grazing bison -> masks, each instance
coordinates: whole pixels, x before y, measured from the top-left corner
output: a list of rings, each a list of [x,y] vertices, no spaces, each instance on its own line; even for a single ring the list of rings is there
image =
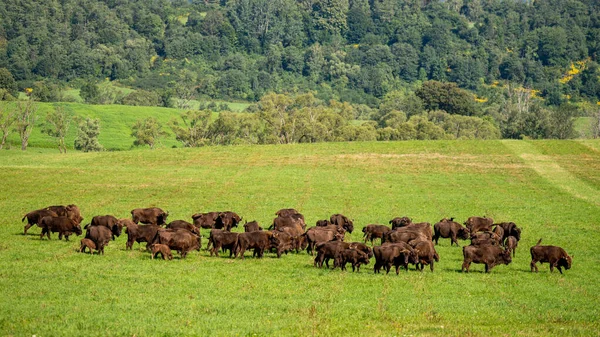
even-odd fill
[[[469,272],[469,269],[472,262],[477,263],[485,264],[485,271],[486,273],[490,272],[493,267],[500,264],[504,264],[508,265],[512,260],[510,250],[505,250],[498,246],[486,245],[484,246],[467,246],[463,247],[463,256],[464,258],[461,271],[465,272]]]
[[[364,242],[371,241],[371,245],[373,245],[373,240],[378,238],[379,239],[383,240],[383,238],[386,234],[390,232],[391,230],[390,228],[384,225],[373,224],[369,224],[362,229],[363,232]]]
[[[155,237],[152,242],[154,244],[163,244],[168,246],[171,250],[175,250],[179,252],[181,258],[185,258],[188,252],[195,250],[200,250],[201,246],[200,236],[194,234],[187,230],[181,229],[164,229],[157,232]]]
[[[90,240],[94,243],[97,248],[98,253],[104,255],[104,247],[110,243],[112,236],[112,232],[108,227],[102,226],[88,226],[87,229],[85,238]]]
[[[152,208],[141,208],[135,209],[131,211],[132,217],[132,221],[137,224],[139,223],[146,224],[158,225],[160,226],[165,224],[168,216],[168,212],[166,212],[159,208],[154,207]]]
[[[215,228],[215,224],[220,212],[210,212],[206,213],[197,213],[193,215],[192,214],[192,218],[196,227],[200,227],[206,229],[210,229]]]
[[[171,222],[165,227],[168,229],[184,229],[189,231],[194,234],[199,235],[200,235],[200,232],[198,228],[192,224],[186,221],[182,220],[176,220]]]
[[[393,225],[392,226],[392,228],[393,230],[397,228],[404,227],[409,225],[413,222],[412,221],[409,217],[396,217],[389,221],[389,224]]]
[[[454,221],[453,218],[448,219],[444,218],[434,225],[434,234],[433,239],[437,246],[439,238],[451,238],[451,247],[454,243],[459,247],[458,240],[459,239],[465,240],[469,238],[470,233],[468,229],[464,227],[459,223]]]
[[[330,222],[335,225],[339,227],[343,228],[350,233],[352,233],[354,228],[353,225],[353,221],[351,220],[347,217],[341,214],[333,214],[330,218]]]
[[[41,222],[42,218],[49,216],[52,217],[58,217],[58,214],[50,210],[46,209],[38,209],[40,210],[35,210],[28,213],[22,218],[22,222],[27,218],[28,222],[24,227],[24,235],[26,235],[29,228],[30,228],[35,225],[36,225],[41,228]]]
[[[235,248],[237,244],[239,234],[230,232],[224,231],[220,229],[211,229],[208,241],[207,248],[208,250],[210,247],[210,255],[213,256],[213,253],[218,257],[219,248],[224,251],[228,249],[230,252],[230,258],[235,252]]]
[[[340,256],[340,261],[341,259],[340,265],[342,270],[346,270],[346,264],[351,263],[353,273],[356,269],[356,273],[360,271],[360,264],[369,264],[370,260],[368,255],[361,250],[349,248],[341,251]]]
[[[242,219],[239,215],[234,212],[228,211],[224,212],[220,212],[218,216],[215,221],[214,228],[218,229],[222,229],[226,231],[231,231],[231,228],[238,226]]]
[[[168,245],[164,244],[153,244],[151,245],[152,259],[154,259],[155,258],[157,254],[161,254],[163,260],[167,260],[165,259],[172,260],[173,256],[171,250]]]
[[[151,244],[158,231],[164,229],[157,225],[138,225],[132,221],[126,225],[127,231],[128,239],[126,243],[126,249],[132,249],[133,243],[136,242],[140,243],[142,242],[146,242],[146,249],[149,250]]]
[[[324,261],[328,269],[329,265],[328,263],[330,259],[334,259],[334,269],[338,266],[339,260],[339,256],[340,252],[348,247],[344,242],[340,241],[331,241],[318,244],[316,247],[317,254],[314,260],[314,266],[321,268]]]
[[[572,257],[568,255],[566,251],[562,248],[557,246],[540,246],[542,239],[540,239],[535,246],[531,247],[530,250],[532,260],[530,264],[531,271],[539,272],[536,263],[538,262],[542,263],[546,262],[550,264],[550,270],[552,273],[555,267],[556,267],[562,275],[562,268],[565,268],[567,270],[571,268],[572,262]]]
[[[103,216],[94,216],[91,221],[90,226],[102,226],[106,227],[110,229],[112,233],[112,240],[115,240],[115,236],[118,237],[121,235],[123,225],[119,221],[117,218],[111,215],[105,215]]]
[[[252,248],[257,256],[258,258],[262,258],[264,254],[264,251],[270,247],[270,242],[273,235],[272,231],[254,231],[256,232],[241,233],[239,234],[235,250],[235,254],[236,259],[239,254],[243,260],[245,251]]]
[[[417,241],[412,241],[411,245],[414,249],[418,257],[418,263],[416,263],[416,269],[422,272],[425,265],[429,265],[432,273],[434,270],[434,262],[439,262],[439,256],[434,247],[432,241],[428,240],[419,240]]]
[[[80,252],[85,253],[85,249],[88,248],[90,254],[94,253],[93,252],[93,250],[97,249],[95,244],[92,240],[85,238],[80,240],[81,244],[79,251]]]
[[[339,241],[343,241],[345,236],[344,231],[340,231],[336,228],[335,230],[329,229],[324,229],[327,227],[312,227],[307,230],[304,235],[306,239],[307,245],[307,252],[313,255],[316,245],[326,242],[334,240]]]
[[[262,231],[263,229],[258,223],[257,221],[252,221],[244,224],[244,230],[245,232]]]
[[[50,238],[50,232],[54,233],[58,232],[60,241],[64,235],[66,241],[69,241],[69,236],[74,233],[78,236],[82,234],[81,226],[72,219],[65,216],[51,217],[53,216],[46,216],[40,220],[40,226],[42,227],[42,231],[40,235],[41,240],[45,234],[49,240]]]
[[[472,234],[482,231],[492,231],[493,222],[493,218],[480,217],[472,216],[474,217],[469,217],[465,223],[464,223],[467,228],[470,232]]]
[[[516,249],[518,245],[518,241],[514,236],[510,236],[508,237],[507,237],[504,243],[504,246],[508,249],[512,251],[512,256],[515,257],[516,253]]]

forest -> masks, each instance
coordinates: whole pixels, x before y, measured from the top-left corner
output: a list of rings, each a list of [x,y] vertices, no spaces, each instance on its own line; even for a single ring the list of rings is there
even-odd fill
[[[576,117],[589,117],[594,138],[600,134],[600,73],[597,54],[600,47],[600,3],[592,0],[454,0],[438,1],[416,0],[155,0],[151,1],[121,0],[10,0],[0,3],[0,98],[10,100],[29,90],[30,98],[43,102],[69,101],[63,92],[77,88],[85,103],[175,107],[183,110],[182,118],[207,114],[211,107],[192,112],[190,100],[245,101],[254,103],[246,110],[254,115],[227,114],[236,132],[213,131],[198,137],[214,143],[230,143],[240,139],[253,143],[281,143],[350,140],[372,140],[494,138],[571,138],[577,136],[572,125]],[[201,146],[207,141],[183,141],[184,146]],[[170,128],[177,137],[177,124],[174,120]],[[152,121],[143,120],[134,132]],[[129,88],[126,92],[115,90],[115,86]]]

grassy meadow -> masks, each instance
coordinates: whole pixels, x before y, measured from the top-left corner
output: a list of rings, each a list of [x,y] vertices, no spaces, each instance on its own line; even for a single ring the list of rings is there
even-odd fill
[[[59,155],[54,149],[32,148],[26,151],[0,151],[0,289],[0,336],[163,336],[186,335],[235,336],[291,335],[350,336],[594,336],[600,331],[600,230],[600,140],[555,141],[506,141],[437,141],[334,143],[303,145],[214,147],[195,149],[165,149]],[[80,236],[67,241],[39,239],[40,228],[33,227],[25,237],[21,218],[29,211],[51,205],[77,203],[87,224],[94,215],[129,216],[132,208],[157,206],[169,211],[169,220],[190,219],[192,213],[229,209],[267,228],[279,208],[295,207],[303,213],[309,225],[340,212],[354,219],[355,231],[346,240],[362,241],[361,227],[371,223],[385,224],[395,216],[409,216],[415,221],[436,222],[446,216],[462,221],[473,215],[493,217],[496,221],[514,221],[524,230],[512,264],[497,266],[487,275],[483,265],[473,264],[469,274],[461,274],[462,250],[443,239],[436,248],[441,259],[433,272],[401,271],[400,275],[373,274],[374,259],[358,273],[314,268],[307,252],[285,255],[280,259],[269,253],[261,260],[247,256],[245,260],[210,257],[204,249],[170,261],[151,260],[143,245],[134,244],[133,251],[125,251],[126,233],[106,247],[104,256],[77,253]],[[543,264],[537,274],[531,273],[529,249],[541,237],[544,244],[562,245],[573,257],[573,268],[562,275]],[[208,231],[203,230],[205,248]]]

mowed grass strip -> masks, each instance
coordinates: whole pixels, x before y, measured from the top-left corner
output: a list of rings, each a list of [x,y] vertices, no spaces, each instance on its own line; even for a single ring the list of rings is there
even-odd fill
[[[76,334],[97,335],[296,335],[375,335],[477,335],[595,335],[599,329],[599,257],[597,221],[600,217],[599,205],[576,196],[535,170],[504,141],[438,141],[434,142],[346,143],[279,146],[246,146],[94,153],[70,153],[64,156],[46,150],[0,152],[0,220],[0,288],[4,291],[0,304],[0,331],[5,335],[67,336]],[[31,235],[23,236],[22,216],[28,211],[50,205],[78,203],[87,224],[93,215],[111,214],[127,218],[132,208],[158,206],[170,212],[169,220],[190,219],[192,213],[216,210],[231,210],[267,228],[278,208],[297,207],[305,216],[309,226],[338,212],[354,218],[356,230],[346,240],[361,241],[361,227],[371,223],[387,224],[392,217],[406,215],[417,221],[435,222],[446,216],[462,221],[471,215],[490,216],[497,221],[515,221],[524,231],[512,264],[498,266],[489,274],[483,273],[483,265],[472,265],[470,274],[461,274],[462,250],[443,239],[436,248],[441,258],[433,273],[413,271],[378,275],[372,273],[373,260],[358,273],[313,268],[312,257],[304,252],[276,258],[270,253],[263,259],[254,259],[247,252],[245,260],[209,257],[206,251],[190,253],[185,260],[152,260],[141,244],[126,252],[125,234],[109,244],[103,256],[76,253],[80,237],[72,237],[70,242],[39,239],[40,228],[30,228]],[[578,163],[599,162],[596,140],[569,153],[568,143],[540,141],[533,144],[578,180],[588,182],[598,178],[594,170],[580,169]],[[560,245],[575,257],[572,270],[551,274],[546,263],[536,275],[529,271],[529,249],[541,236],[544,244]],[[209,231],[204,230],[203,248]]]

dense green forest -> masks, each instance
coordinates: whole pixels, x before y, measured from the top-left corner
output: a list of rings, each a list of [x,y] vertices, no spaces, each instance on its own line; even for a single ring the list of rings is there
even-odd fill
[[[250,107],[249,112],[260,112],[261,129],[275,129],[274,116],[293,120],[301,111],[306,120],[328,119],[321,123],[323,128],[345,127],[352,136],[342,138],[313,131],[309,134],[275,130],[259,142],[284,142],[371,139],[490,138],[573,138],[573,116],[597,116],[600,97],[600,72],[598,62],[600,43],[600,3],[593,0],[454,0],[438,1],[416,0],[152,0],[8,0],[0,3],[0,98],[9,98],[31,87],[33,97],[41,101],[66,101],[64,94],[66,88],[81,89],[81,96],[87,103],[168,106],[186,109],[191,99],[242,100],[259,103]],[[318,116],[328,116],[332,111],[342,123],[333,123],[333,118],[310,115],[315,106],[326,112]],[[100,84],[108,81],[133,90],[123,93]],[[272,107],[278,99],[284,106]],[[366,121],[362,123],[350,123],[357,119]]]

